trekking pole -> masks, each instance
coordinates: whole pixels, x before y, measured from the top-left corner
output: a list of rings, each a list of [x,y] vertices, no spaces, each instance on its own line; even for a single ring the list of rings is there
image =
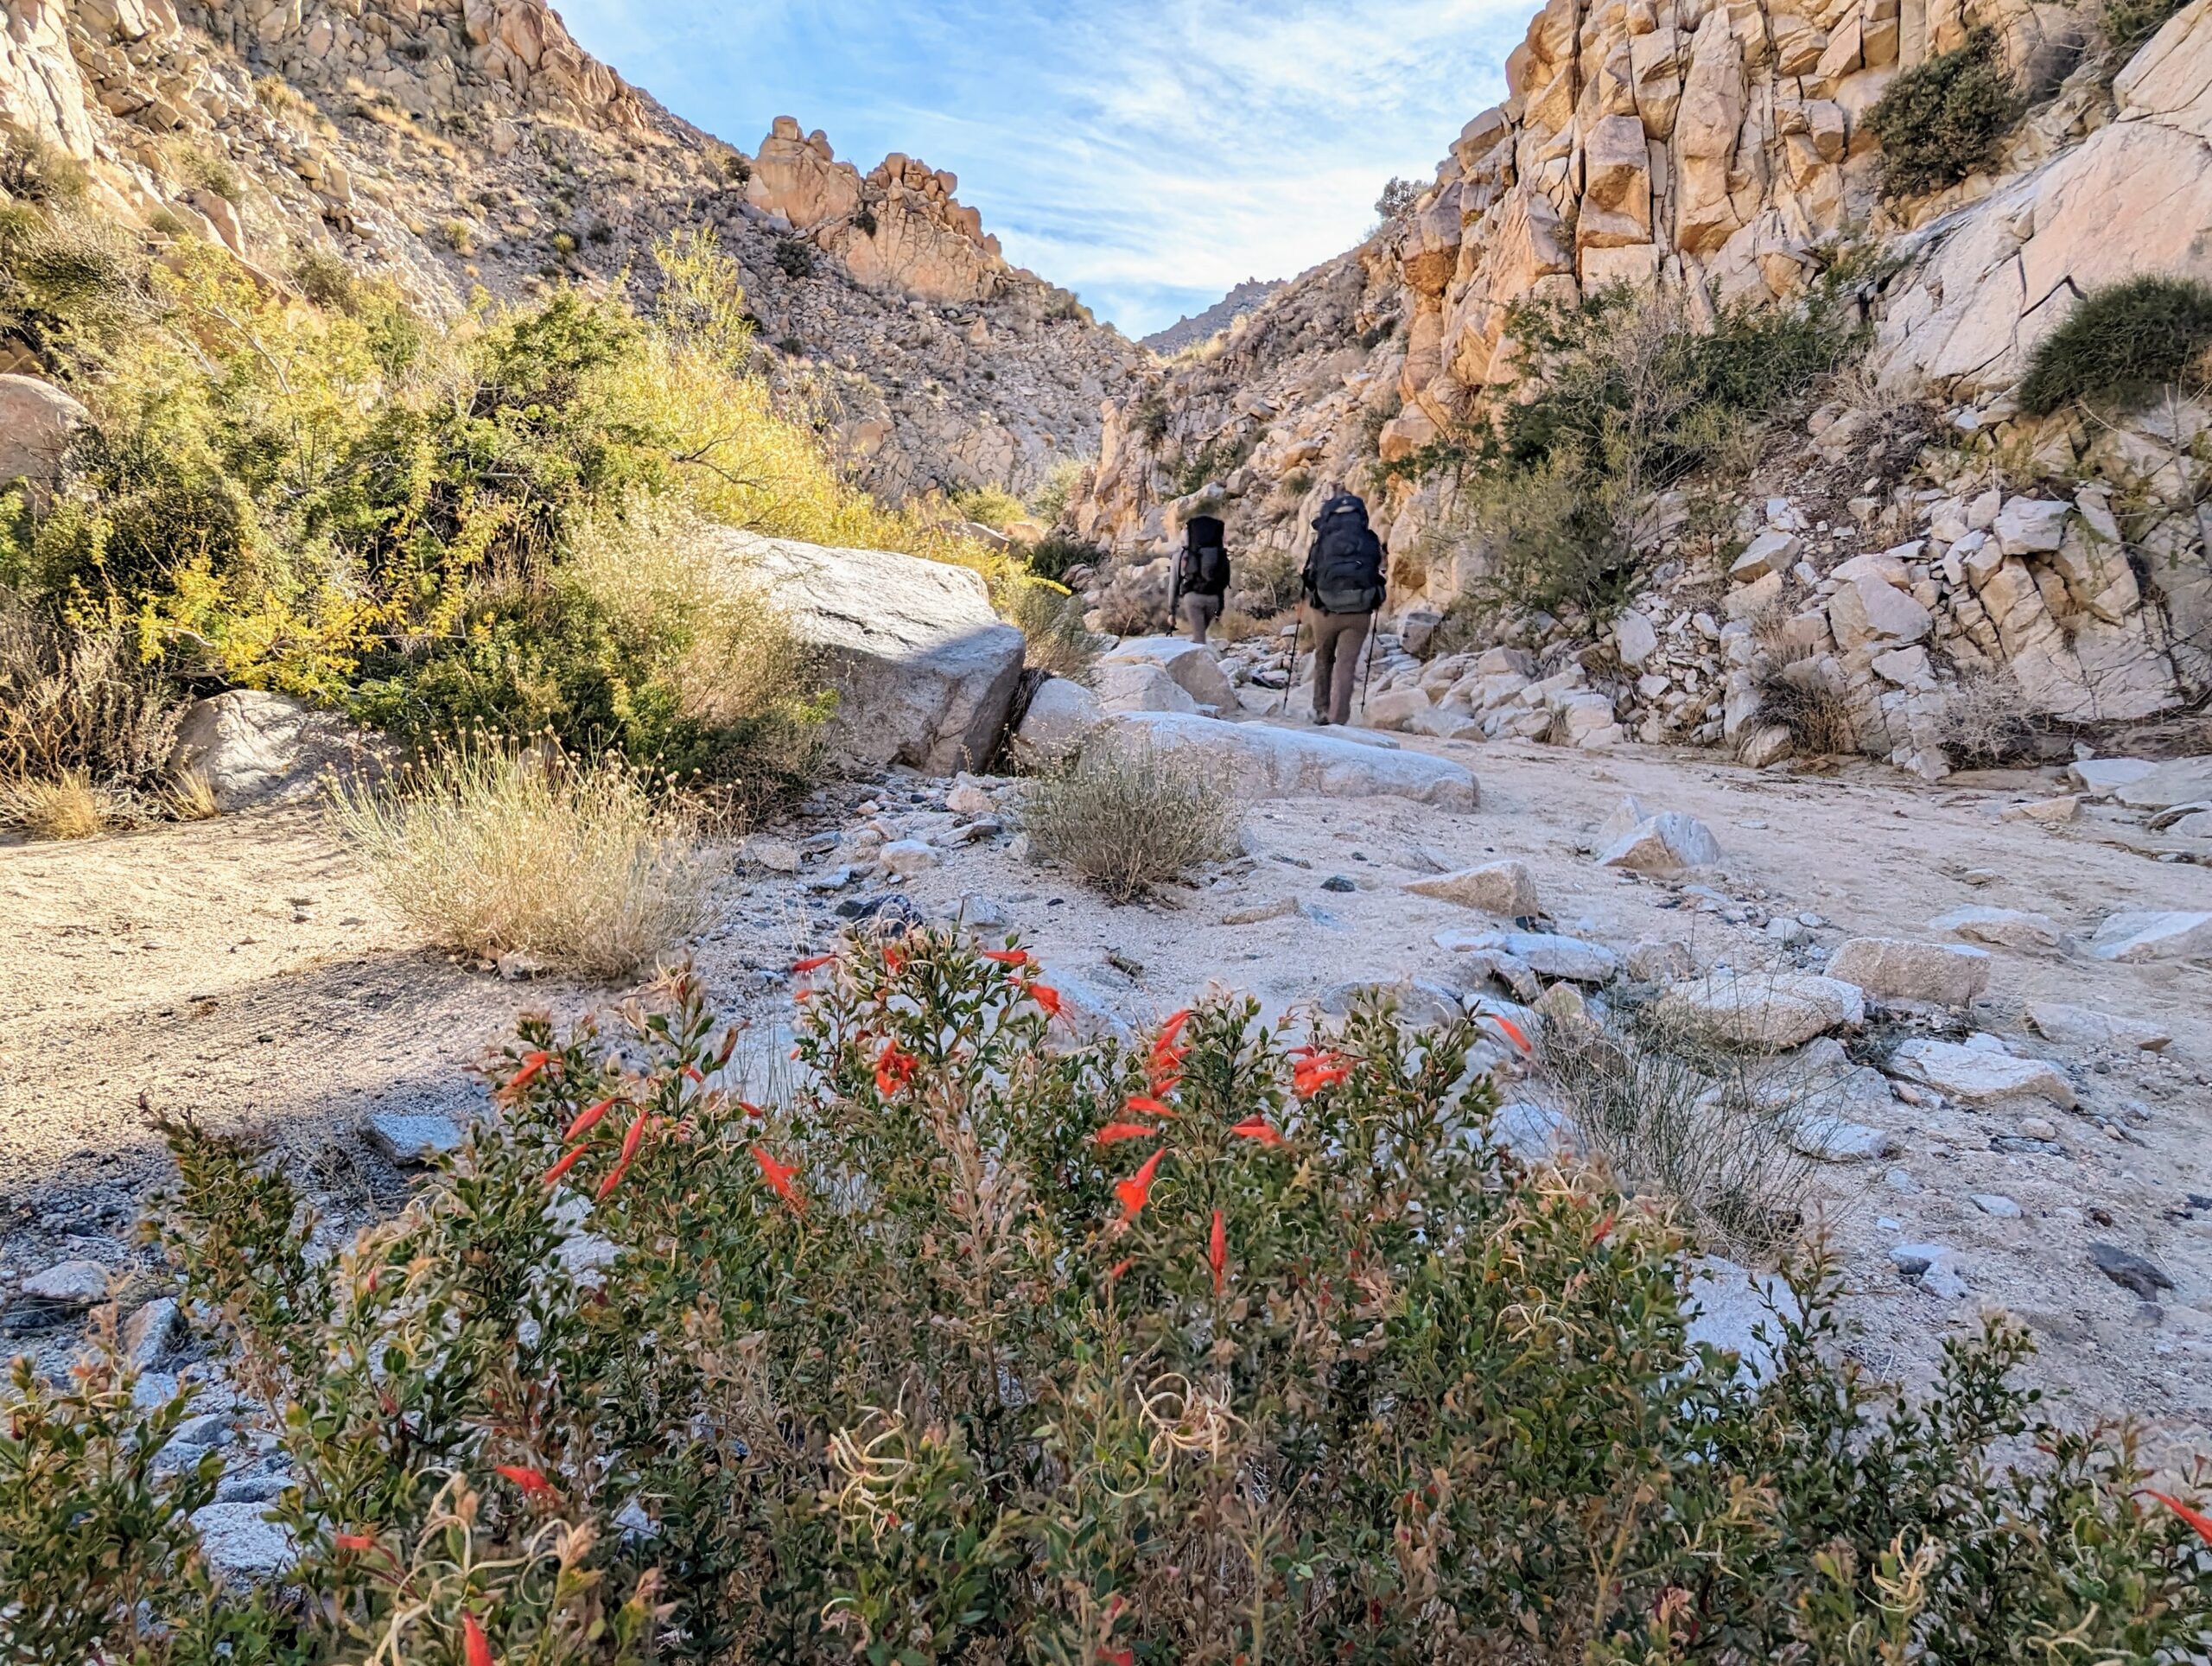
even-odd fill
[[[1290,652],[1289,671],[1278,715],[1287,716],[1289,703],[1294,686],[1300,633],[1303,626],[1295,609],[1291,633],[1292,647]]]
[[[1369,690],[1371,684],[1371,669],[1376,639],[1379,634],[1379,623],[1376,616],[1370,616],[1370,622],[1362,671],[1358,699],[1361,715],[1364,716]]]

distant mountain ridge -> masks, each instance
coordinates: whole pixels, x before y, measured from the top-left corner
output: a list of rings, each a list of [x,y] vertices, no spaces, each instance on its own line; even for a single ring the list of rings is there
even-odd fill
[[[1284,281],[1247,280],[1233,288],[1223,299],[1198,315],[1185,316],[1173,325],[1141,339],[1141,344],[1165,355],[1205,340],[1230,326],[1236,318],[1253,311],[1284,286]]]

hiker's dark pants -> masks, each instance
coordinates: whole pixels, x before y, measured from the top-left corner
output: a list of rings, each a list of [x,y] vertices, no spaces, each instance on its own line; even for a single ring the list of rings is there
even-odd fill
[[[1332,614],[1309,606],[1306,614],[1313,631],[1313,721],[1343,724],[1349,722],[1362,652],[1371,625],[1371,613]]]
[[[1179,605],[1180,619],[1191,641],[1204,644],[1211,626],[1218,620],[1223,610],[1223,597],[1192,592],[1183,595]]]

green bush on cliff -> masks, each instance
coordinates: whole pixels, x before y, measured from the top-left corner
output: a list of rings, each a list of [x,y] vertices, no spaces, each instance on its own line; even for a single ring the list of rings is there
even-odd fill
[[[2195,393],[2212,384],[2212,287],[2194,280],[2145,275],[2092,291],[2032,351],[2018,396],[2023,410],[2033,415],[2047,414],[2075,401],[2098,405],[2122,405],[2153,397],[2168,386]]]
[[[2018,89],[2001,60],[1997,36],[1986,27],[1976,27],[1959,48],[1929,58],[1897,75],[1866,113],[1866,125],[1880,143],[1883,153],[1882,192],[1892,198],[1923,194],[1954,184],[1993,162],[2024,106]]]

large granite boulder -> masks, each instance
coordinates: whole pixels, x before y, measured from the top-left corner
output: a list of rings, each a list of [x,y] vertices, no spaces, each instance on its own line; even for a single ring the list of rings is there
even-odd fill
[[[50,481],[58,472],[64,454],[76,431],[91,421],[87,410],[74,397],[53,384],[29,376],[0,374],[0,486],[21,480]]]
[[[380,772],[389,763],[390,749],[340,715],[290,697],[257,690],[238,690],[200,700],[189,708],[180,724],[168,766],[172,775],[194,772],[207,782],[218,808],[225,812],[296,803],[313,798],[334,776]]]
[[[1021,631],[998,620],[982,577],[969,569],[889,551],[833,548],[715,528],[712,554],[736,582],[758,586],[786,614],[799,636],[822,651],[840,703],[830,730],[833,746],[851,760],[870,765],[905,764],[939,774],[982,765],[996,749],[1022,670],[1026,644]]]

